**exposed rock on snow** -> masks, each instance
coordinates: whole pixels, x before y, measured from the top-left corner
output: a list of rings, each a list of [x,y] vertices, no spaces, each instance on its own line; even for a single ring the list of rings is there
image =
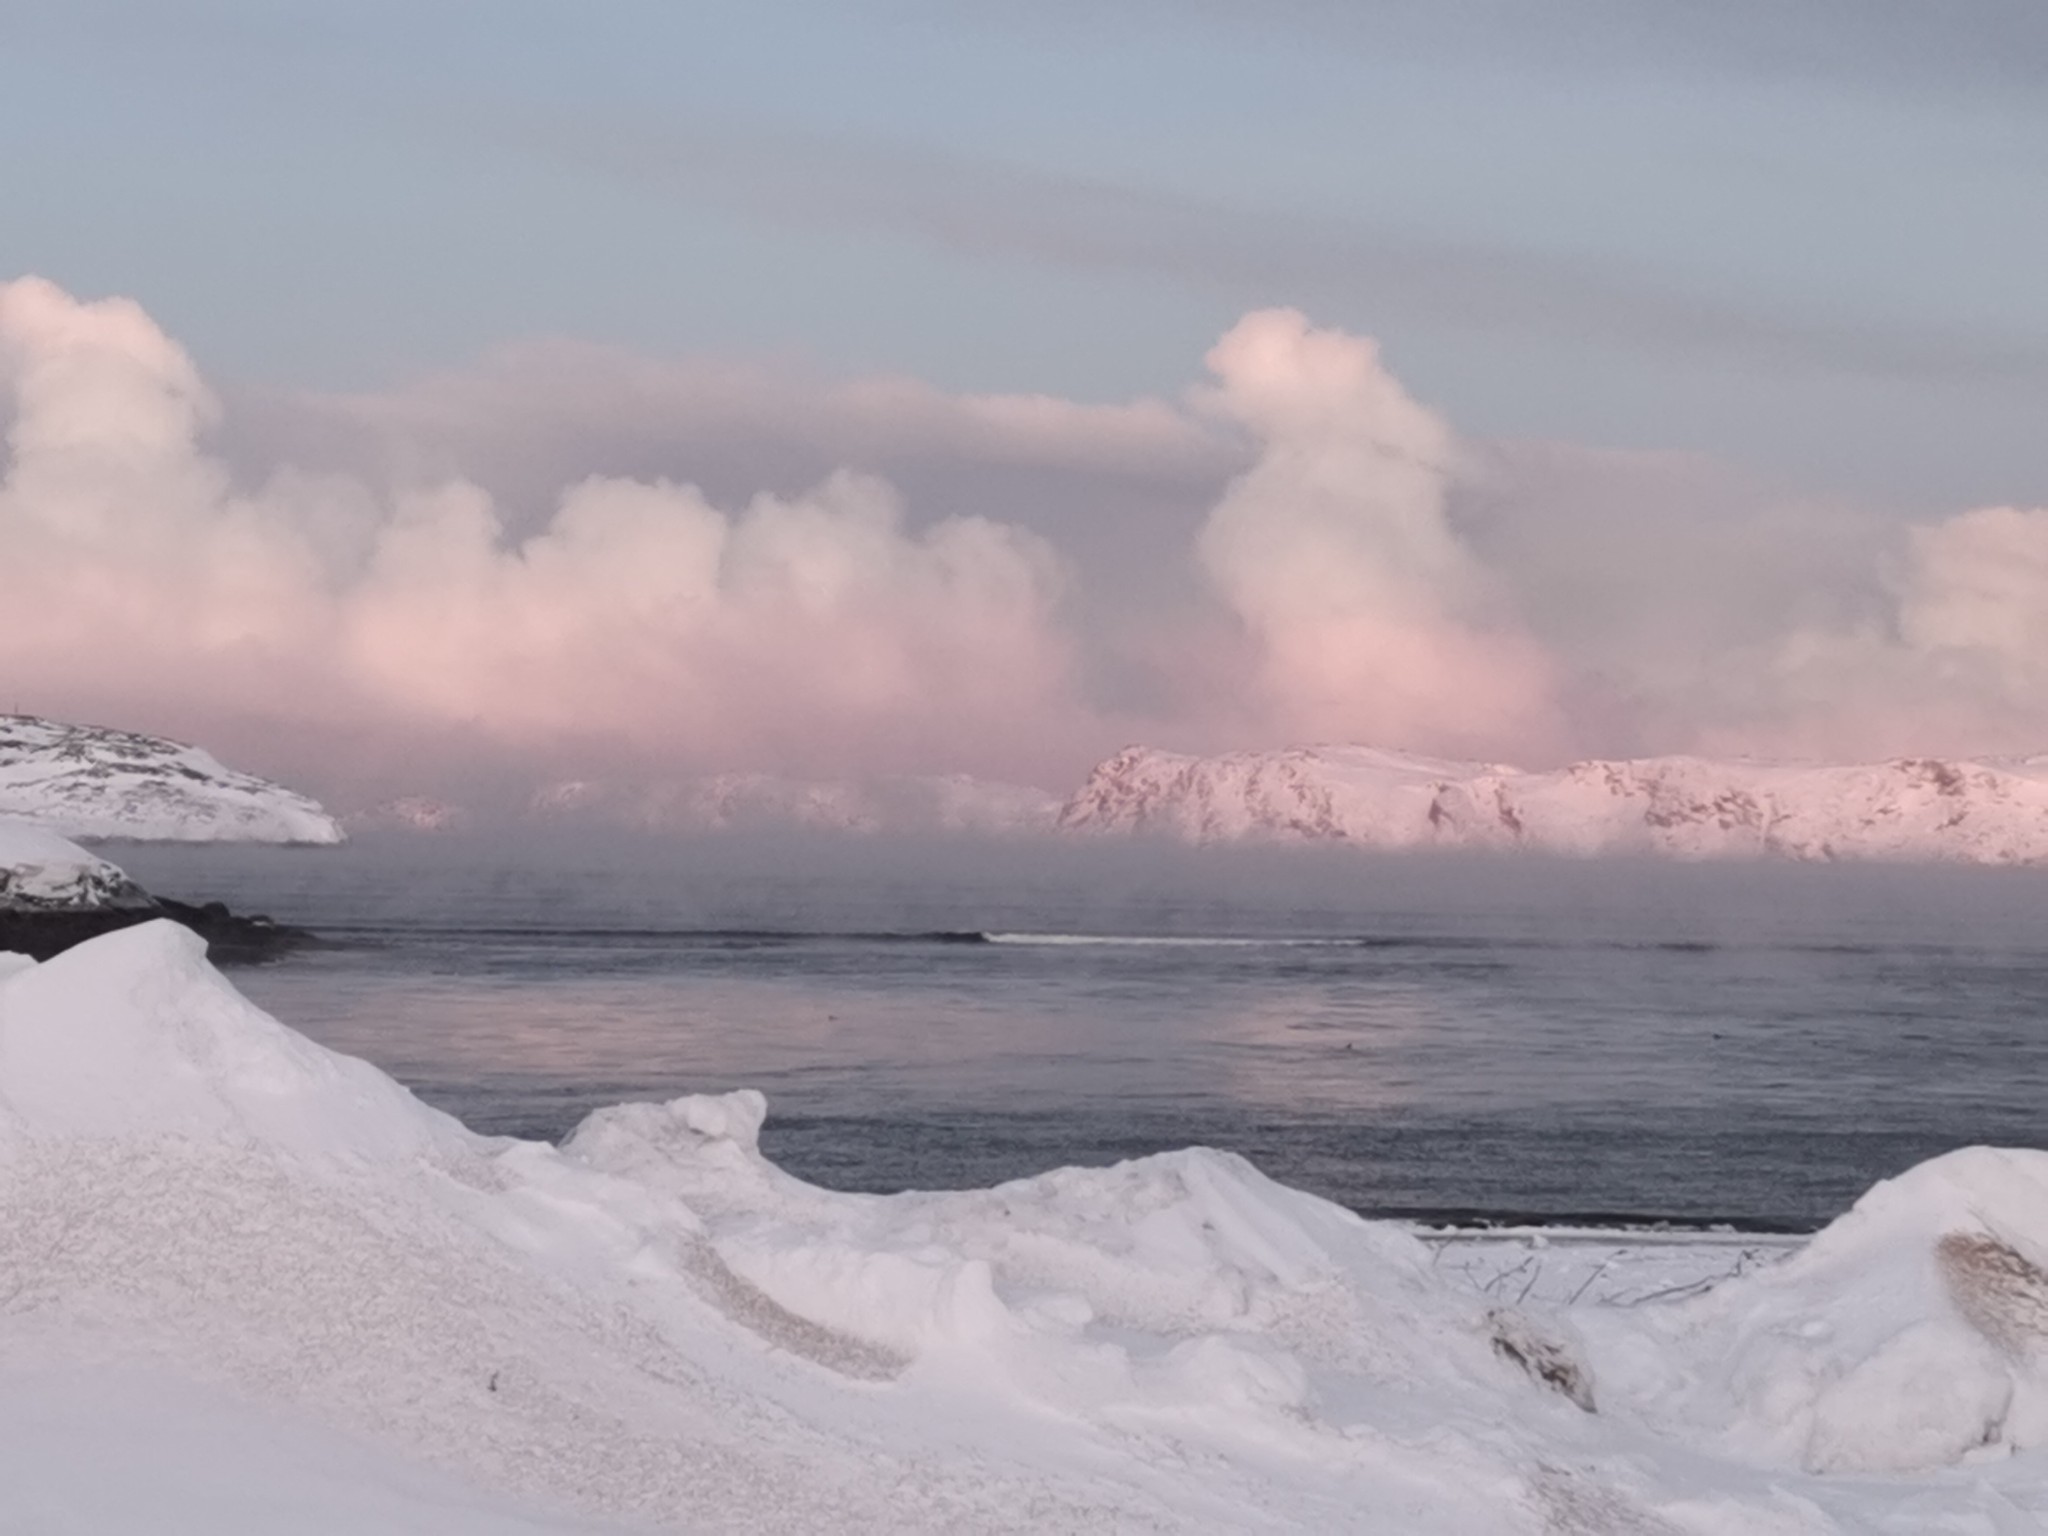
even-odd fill
[[[118,867],[44,827],[0,819],[0,949],[45,959],[97,935],[165,916],[201,934],[216,960],[261,960],[312,941],[312,934],[259,917],[239,917],[217,902],[198,907],[148,894]]]
[[[1913,757],[1866,765],[1798,765],[1679,757],[1583,762],[1553,772],[1527,772],[1510,766],[1432,759],[1355,746],[1325,746],[1196,758],[1133,746],[1102,762],[1059,814],[1061,828],[1108,832],[1156,831],[1196,841],[1261,840],[1334,841],[1381,849],[1431,848],[1522,849],[1574,855],[1657,854],[1694,858],[1772,856],[1811,860],[1858,858],[2016,864],[2048,862],[2048,758],[1975,762]]]
[[[236,995],[177,928],[151,923],[0,976],[0,1424],[16,1424],[53,1379],[147,1368],[220,1425],[272,1420],[372,1441],[378,1478],[408,1455],[527,1503],[521,1531],[601,1517],[686,1530],[1403,1532],[1405,1536],[1671,1531],[1713,1536],[2021,1531],[2048,1514],[2048,1367],[2038,1290],[2048,1236],[2048,1154],[1976,1150],[1937,1160],[1879,1188],[1802,1251],[1678,1301],[1626,1306],[1488,1301],[1439,1269],[1440,1249],[1264,1178],[1240,1158],[1200,1149],[974,1190],[879,1197],[833,1193],[788,1177],[758,1151],[765,1101],[748,1092],[599,1111],[562,1148],[475,1136],[369,1067],[299,1038]],[[9,1507],[55,1512],[38,1530],[81,1533],[79,1479],[99,1501],[139,1450],[80,1411],[30,1459],[0,1444]],[[135,1528],[275,1529],[282,1472],[144,1510]],[[393,1530],[505,1530],[438,1481],[361,1493]],[[310,1499],[342,1458],[304,1453]],[[191,1453],[232,1467],[235,1445]]]
[[[149,906],[150,898],[121,869],[45,827],[0,818],[0,913],[14,914]]]
[[[166,841],[232,841],[329,844],[343,841],[342,829],[315,801],[263,779],[226,768],[204,751],[164,739],[100,727],[64,724],[27,716],[0,716],[0,816],[35,822],[72,837]]]

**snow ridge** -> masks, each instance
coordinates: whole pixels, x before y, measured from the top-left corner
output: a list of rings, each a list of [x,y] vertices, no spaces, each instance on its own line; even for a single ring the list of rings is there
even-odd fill
[[[36,823],[71,837],[161,841],[223,841],[332,844],[345,839],[340,825],[313,800],[267,780],[227,768],[203,750],[161,738],[109,728],[68,724],[22,715],[0,715],[0,816]]]
[[[1359,746],[1327,745],[1196,758],[1133,745],[1100,763],[1059,814],[1062,829],[1097,832],[1158,832],[1196,842],[1255,840],[1343,842],[1374,849],[1460,848],[1529,850],[1571,855],[1650,854],[1687,858],[1776,857],[1804,860],[1867,859],[2005,864],[2048,863],[2048,758],[1987,760],[1900,758],[1872,764],[1808,765],[1679,756],[1579,762],[1555,771],[1533,772],[1506,765],[1442,760]]]

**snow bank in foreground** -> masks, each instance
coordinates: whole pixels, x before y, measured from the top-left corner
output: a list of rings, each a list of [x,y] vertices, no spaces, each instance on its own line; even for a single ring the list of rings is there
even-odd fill
[[[2048,1507],[2044,1427],[2048,1154],[1970,1151],[1885,1184],[1801,1253],[1674,1303],[1565,1306],[1474,1292],[1411,1234],[1271,1183],[1239,1158],[1199,1149],[964,1193],[832,1194],[788,1177],[757,1151],[765,1103],[751,1092],[599,1111],[562,1148],[475,1136],[366,1065],[320,1049],[254,1009],[211,970],[183,930],[152,923],[0,976],[0,1502],[49,1531],[106,1530],[107,1469],[130,1468],[154,1529],[272,1530],[293,1498],[322,1503],[344,1479],[375,1529],[574,1530],[605,1519],[692,1530],[1186,1530],[1555,1533],[1983,1532],[2031,1530]],[[231,1435],[272,1422],[282,1458],[237,1475]],[[179,1434],[176,1466],[136,1443],[156,1424]],[[58,1378],[79,1403],[40,1408]]]

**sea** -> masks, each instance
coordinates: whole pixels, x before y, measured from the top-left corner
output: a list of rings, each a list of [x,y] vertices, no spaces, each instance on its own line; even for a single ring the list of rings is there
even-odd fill
[[[1241,1153],[1269,1175],[1371,1215],[1456,1224],[1658,1225],[1798,1232],[1825,1224],[1877,1181],[1962,1144],[2048,1145],[2048,873],[2029,870],[1368,855],[1344,848],[1201,848],[1099,839],[890,838],[824,834],[667,836],[522,832],[514,836],[375,834],[338,849],[138,845],[109,851],[148,888],[186,900],[216,900],[313,929],[323,944],[231,977],[256,1004],[325,1045],[366,1058],[480,1132],[557,1140],[595,1107],[754,1087],[768,1097],[763,1151],[798,1177],[849,1191],[983,1186],[1069,1164],[1101,1164],[1200,1143]]]

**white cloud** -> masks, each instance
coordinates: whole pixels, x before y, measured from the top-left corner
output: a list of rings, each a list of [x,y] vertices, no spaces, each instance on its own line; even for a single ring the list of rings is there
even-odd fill
[[[1257,462],[1230,485],[1200,533],[1200,556],[1214,583],[1260,647],[1261,701],[1279,734],[1454,751],[1527,751],[1556,737],[1554,680],[1542,649],[1501,614],[1499,589],[1454,532],[1445,511],[1456,441],[1445,422],[1412,399],[1382,364],[1371,340],[1314,329],[1295,311],[1269,310],[1246,316],[1208,355],[1219,385],[1204,397],[1210,408],[1245,427],[1260,445]]]
[[[2048,743],[2048,512],[1994,507],[1915,525],[1763,494],[1699,462],[1553,446],[1464,444],[1385,369],[1373,344],[1278,310],[1247,315],[1208,355],[1214,380],[1181,405],[952,396],[908,380],[815,381],[732,365],[648,365],[568,347],[556,371],[497,363],[378,399],[331,402],[296,423],[305,442],[351,421],[376,451],[217,457],[207,447],[235,431],[187,356],[133,303],[87,303],[33,278],[0,286],[0,403],[11,407],[0,503],[0,702],[202,736],[261,765],[309,765],[336,794],[447,786],[453,773],[537,777],[756,769],[818,778],[959,770],[1062,787],[1098,755],[1131,738],[1209,749],[1331,738],[1531,761],[1586,751],[1741,750],[1819,755],[2034,749]],[[517,494],[496,494],[464,471],[544,440]],[[702,489],[689,464],[702,460],[723,483]]]
[[[614,744],[704,765],[762,761],[904,766],[1040,756],[1050,733],[1066,728],[1066,642],[1054,618],[1063,579],[1052,549],[1030,533],[967,515],[909,531],[894,491],[873,478],[838,473],[799,497],[760,496],[735,515],[718,510],[691,486],[598,479],[570,488],[543,531],[509,540],[490,497],[462,480],[381,501],[360,483],[284,472],[245,496],[196,442],[214,407],[189,360],[131,303],[79,304],[49,284],[28,280],[0,288],[0,328],[15,408],[0,514],[8,624],[0,634],[0,664],[22,694],[159,719],[180,703],[290,723],[359,718],[395,732],[452,723],[515,743]]]

